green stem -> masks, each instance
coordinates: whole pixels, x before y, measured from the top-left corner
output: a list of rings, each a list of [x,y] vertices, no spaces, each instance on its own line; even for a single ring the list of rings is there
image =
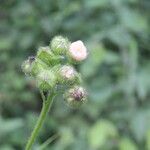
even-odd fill
[[[31,150],[31,148],[35,140],[38,135],[39,131],[43,124],[47,114],[48,113],[53,101],[54,95],[55,94],[51,93],[52,95],[49,94],[49,95],[46,101],[43,101],[43,104],[41,112],[37,122],[34,128],[28,141],[26,146],[25,150]]]

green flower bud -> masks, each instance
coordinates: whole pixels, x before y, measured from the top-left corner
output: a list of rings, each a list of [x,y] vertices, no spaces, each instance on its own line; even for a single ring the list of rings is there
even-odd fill
[[[51,47],[53,52],[58,55],[62,55],[67,53],[66,52],[69,48],[70,43],[68,39],[61,36],[57,36],[53,38],[50,44]]]
[[[36,58],[32,56],[30,57],[25,61],[23,63],[21,67],[22,67],[23,72],[27,75],[31,75],[32,65],[32,64],[35,59]]]
[[[54,88],[54,87],[56,84],[56,76],[53,71],[49,70],[42,70],[37,76],[37,84],[40,89],[44,91],[50,90],[50,89]]]
[[[83,87],[79,86],[76,86],[72,88],[67,91],[66,92],[64,95],[64,99],[70,107],[76,108],[80,106],[87,101],[87,93]]]
[[[58,71],[58,82],[62,84],[67,84],[71,85],[76,83],[76,84],[81,82],[81,78],[77,71],[74,69],[75,68],[69,65],[63,65],[65,66],[61,66],[58,70],[57,73]]]
[[[64,57],[58,56],[57,56],[51,51],[49,47],[40,47],[37,53],[37,58],[38,58],[45,63],[50,66],[52,66],[56,64],[60,63],[63,58]]]
[[[35,76],[41,71],[39,70],[47,69],[48,67],[45,63],[38,59],[32,56],[27,59],[29,60],[24,61],[24,63],[22,65],[22,69],[25,74]]]
[[[40,59],[37,58],[33,61],[31,69],[31,73],[34,77],[35,76],[40,72],[42,71],[40,70],[47,69],[48,69],[48,67],[45,63],[40,60]]]

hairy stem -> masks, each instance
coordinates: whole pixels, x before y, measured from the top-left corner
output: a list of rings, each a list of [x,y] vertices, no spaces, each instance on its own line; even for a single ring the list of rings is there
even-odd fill
[[[32,146],[33,145],[36,138],[37,137],[40,130],[43,124],[47,114],[48,113],[51,106],[54,98],[54,94],[52,92],[50,95],[49,93],[47,100],[43,101],[43,104],[41,112],[37,122],[34,128],[28,141],[26,146],[25,150],[31,150]]]

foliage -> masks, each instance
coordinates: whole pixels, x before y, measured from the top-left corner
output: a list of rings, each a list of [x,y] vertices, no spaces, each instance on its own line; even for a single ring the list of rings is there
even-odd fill
[[[48,45],[51,38],[55,35],[61,34],[66,36],[73,41],[80,39],[84,41],[89,50],[89,58],[84,64],[77,67],[84,77],[85,85],[88,90],[89,96],[89,102],[80,109],[76,110],[71,109],[64,105],[58,96],[38,139],[35,145],[36,150],[42,143],[55,134],[60,135],[44,149],[59,150],[92,150],[96,150],[100,149],[107,150],[150,150],[150,108],[150,82],[149,78],[150,70],[150,42],[149,14],[150,4],[149,0],[78,0],[74,1],[64,0],[33,0],[29,1],[21,0],[12,0],[6,1],[2,0],[0,8],[0,68],[0,150],[18,150],[23,149],[31,129],[34,125],[41,108],[41,101],[33,80],[26,78],[25,80],[20,66],[21,62],[29,55],[33,55],[39,46]]]

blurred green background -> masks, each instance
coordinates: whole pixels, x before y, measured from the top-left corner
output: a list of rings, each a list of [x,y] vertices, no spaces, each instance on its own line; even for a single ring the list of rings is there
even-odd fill
[[[71,41],[80,40],[84,41],[89,51],[89,58],[82,64],[78,68],[82,74],[89,94],[88,103],[79,109],[75,110],[68,108],[63,101],[61,96],[57,97],[41,132],[34,146],[34,150],[39,150],[39,146],[46,140],[55,135],[59,136],[44,149],[46,150],[141,150],[150,150],[150,23],[150,0],[29,0],[1,0],[0,3],[0,150],[23,150],[25,144],[39,114],[41,107],[41,98],[33,80],[27,78],[21,71],[21,63],[30,55],[34,55],[38,47],[48,45],[52,37],[60,34],[68,37]]]

